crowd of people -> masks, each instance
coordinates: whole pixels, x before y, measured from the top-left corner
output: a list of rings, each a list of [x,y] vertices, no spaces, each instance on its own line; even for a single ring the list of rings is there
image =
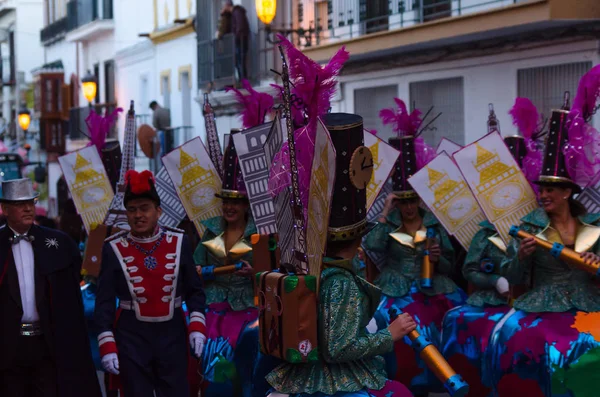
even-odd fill
[[[101,397],[96,370],[106,372],[105,392],[138,397],[238,396],[251,397],[393,397],[426,396],[433,391],[473,397],[509,396],[594,397],[600,366],[600,293],[597,276],[583,269],[600,265],[600,215],[590,213],[576,200],[581,187],[563,149],[575,135],[575,123],[589,124],[599,92],[591,104],[576,97],[572,110],[566,105],[551,114],[545,146],[531,137],[536,123],[526,132],[515,111],[515,122],[522,136],[504,142],[537,191],[540,206],[521,219],[519,228],[535,236],[504,243],[492,222],[484,221],[465,253],[408,181],[433,155],[418,137],[421,123],[418,113],[408,113],[402,100],[396,113],[383,112],[385,122],[394,124],[394,134],[388,143],[399,152],[389,183],[393,186],[375,223],[367,222],[367,187],[373,172],[373,160],[365,143],[363,120],[360,115],[328,112],[330,102],[307,105],[297,123],[296,146],[282,146],[267,182],[272,187],[282,182],[294,195],[293,229],[307,219],[315,230],[326,230],[326,243],[318,273],[310,274],[289,263],[271,263],[279,284],[267,284],[265,274],[255,274],[259,266],[255,245],[260,238],[233,138],[228,141],[222,159],[221,215],[201,221],[205,231],[195,247],[183,230],[158,224],[163,205],[152,172],[127,170],[123,202],[130,231],[120,231],[104,240],[99,277],[81,276],[81,225],[71,231],[68,216],[57,222],[36,213],[36,194],[29,179],[3,181],[0,201],[5,223],[0,229],[0,396]],[[297,182],[309,178],[315,154],[306,157],[319,134],[317,121],[325,128],[336,155],[329,218],[317,219],[302,212],[310,184]],[[245,119],[245,129],[263,124],[267,112],[251,101],[261,102],[261,94],[250,91],[249,97],[238,93],[246,113],[258,109],[262,114]],[[539,150],[542,155],[537,173],[526,171],[530,154]],[[326,82],[338,72],[315,64],[313,72]],[[385,258],[379,269],[366,272],[371,252]],[[584,265],[578,267],[564,257],[563,248],[575,250],[574,259]],[[293,263],[309,262],[306,254],[295,250]],[[279,259],[277,243],[268,249],[271,262]],[[555,244],[552,252],[538,245],[539,238]],[[279,171],[298,170],[283,183]],[[331,62],[340,70],[343,51]],[[288,58],[304,57],[288,47]],[[592,71],[600,86],[600,67]],[[293,118],[288,102],[285,116]],[[299,159],[289,153],[300,149]]]

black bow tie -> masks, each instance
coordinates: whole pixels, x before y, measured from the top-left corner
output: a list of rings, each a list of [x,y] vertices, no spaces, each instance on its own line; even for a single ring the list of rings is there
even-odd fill
[[[18,244],[21,240],[29,241],[30,242],[34,241],[34,236],[23,234],[17,234],[19,235],[14,235],[13,237],[9,239],[12,243],[14,246],[14,244]]]

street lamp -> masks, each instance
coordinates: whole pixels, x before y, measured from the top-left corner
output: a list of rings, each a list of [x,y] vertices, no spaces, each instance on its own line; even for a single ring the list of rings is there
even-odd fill
[[[91,106],[92,103],[96,96],[97,88],[97,83],[95,78],[88,69],[87,75],[82,79],[82,85],[84,97],[85,97]]]
[[[260,20],[266,25],[270,25],[274,18],[276,14],[276,0],[255,0],[255,6],[257,15]]]
[[[295,29],[275,29],[271,28],[271,24],[276,15],[277,8],[276,7],[276,0],[255,0],[255,7],[256,13],[261,22],[265,24],[265,30],[267,35],[266,40],[273,45],[279,43],[271,38],[271,33],[280,33],[287,37],[291,34],[295,34],[302,38],[304,38],[306,47],[311,46],[313,41],[313,35],[316,37],[317,45],[319,40],[319,36],[322,29],[318,24],[314,29],[312,26],[312,20],[308,29],[301,28]]]
[[[26,135],[31,121],[31,114],[29,110],[25,107],[23,107],[19,110],[18,117],[18,121],[21,128],[24,132]]]

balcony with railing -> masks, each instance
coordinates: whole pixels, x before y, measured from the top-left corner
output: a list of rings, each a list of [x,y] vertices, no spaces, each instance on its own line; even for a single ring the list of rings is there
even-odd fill
[[[355,59],[371,53],[397,52],[400,48],[404,51],[420,51],[437,47],[442,48],[459,42],[468,43],[517,34],[525,35],[531,32],[577,24],[600,17],[600,13],[595,0],[579,0],[570,6],[559,0],[353,0],[333,0],[326,3],[315,2],[314,21],[307,21],[317,32],[302,44],[307,55],[318,61],[325,61],[330,57],[334,49],[344,44]]]
[[[106,33],[114,30],[113,11],[113,0],[72,0],[67,3],[67,32],[66,41],[76,41],[89,40]]]
[[[227,87],[234,86],[240,79],[240,71],[243,67],[241,57],[239,62],[235,61],[245,52],[244,43],[236,43],[233,34],[228,34],[219,39],[212,39],[198,42],[198,80],[200,88],[209,90],[222,90]],[[248,42],[248,48],[246,52],[246,79],[255,84],[269,76],[274,77],[271,71],[276,63],[276,54],[273,46],[267,42],[267,35],[263,29],[258,33],[251,33]]]
[[[66,35],[68,28],[68,18],[64,17],[53,22],[42,29],[40,33],[40,40],[45,47],[53,43],[62,39]]]

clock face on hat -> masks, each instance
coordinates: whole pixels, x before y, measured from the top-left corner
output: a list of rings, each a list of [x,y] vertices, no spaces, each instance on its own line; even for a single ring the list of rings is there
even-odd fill
[[[373,174],[373,167],[374,163],[372,154],[368,147],[360,146],[354,152],[350,160],[349,171],[350,180],[356,189],[366,189],[370,181]]]

